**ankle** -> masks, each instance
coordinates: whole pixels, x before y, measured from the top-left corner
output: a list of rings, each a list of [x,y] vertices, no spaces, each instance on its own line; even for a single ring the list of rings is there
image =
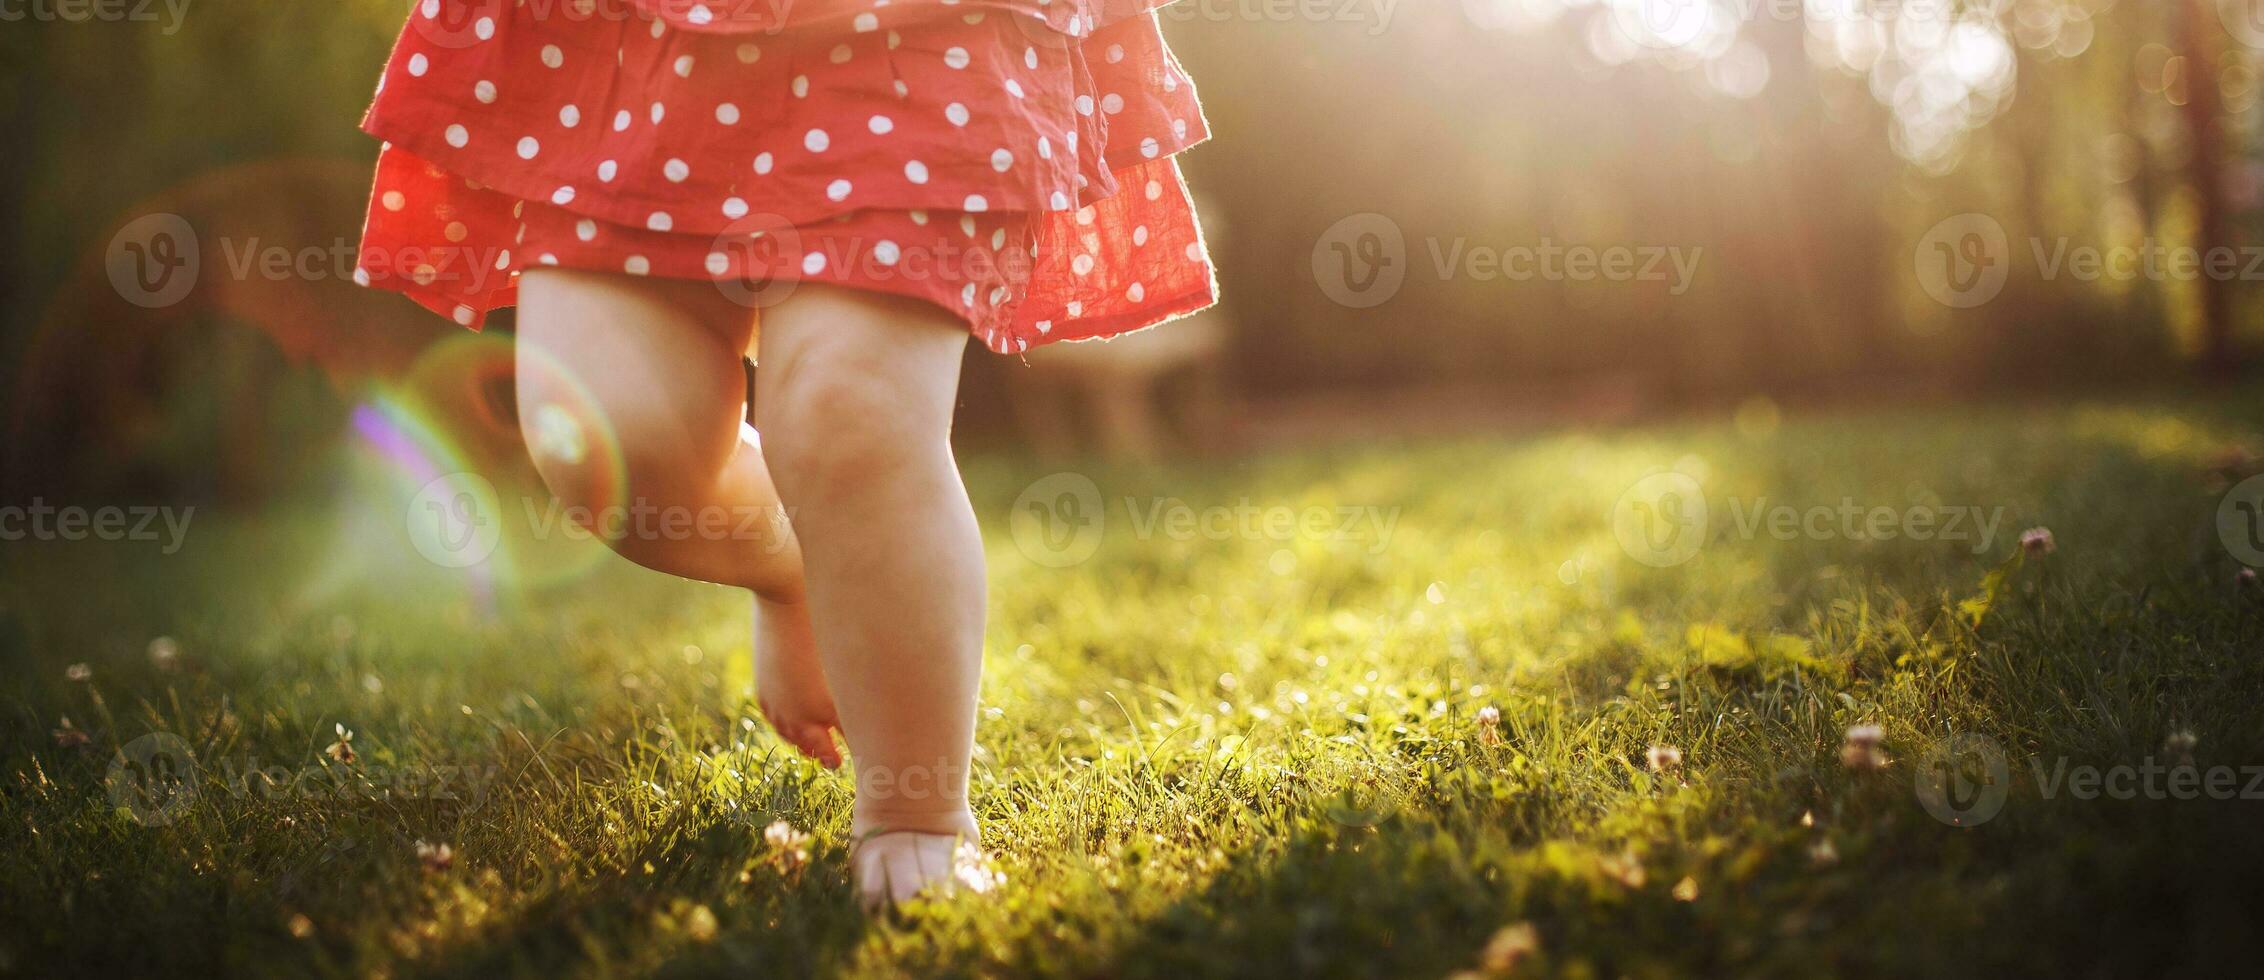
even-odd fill
[[[960,837],[969,842],[980,842],[980,828],[970,809],[963,807],[954,810],[926,811],[870,806],[859,803],[853,812],[851,834],[853,840],[880,833],[909,832]]]

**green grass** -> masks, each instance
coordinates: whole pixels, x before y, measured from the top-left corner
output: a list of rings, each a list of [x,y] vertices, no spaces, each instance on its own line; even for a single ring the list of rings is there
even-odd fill
[[[749,705],[744,597],[605,562],[545,562],[547,584],[502,583],[491,609],[382,530],[405,496],[364,493],[255,520],[199,515],[187,548],[162,558],[148,544],[6,544],[0,647],[11,677],[0,711],[0,973],[426,976],[952,974],[1436,976],[1492,966],[1566,975],[2225,972],[2255,963],[2264,913],[2264,800],[2045,798],[2025,759],[2134,767],[2188,731],[2199,767],[2264,764],[2264,594],[2241,586],[2213,525],[2227,447],[2264,444],[2255,392],[2182,402],[1715,420],[1636,431],[1391,446],[1159,470],[1086,468],[1110,503],[1100,551],[1069,569],[1029,561],[1006,517],[1022,487],[1055,468],[990,458],[966,461],[989,539],[992,615],[974,802],[1008,886],[991,900],[924,905],[890,921],[859,915],[842,876],[848,782],[786,753]],[[1743,536],[1726,504],[1764,498],[1797,506],[1977,506],[2004,516],[1983,554],[1969,542]],[[1396,522],[1346,538],[1144,535],[1125,512],[1160,496],[1208,506],[1374,506]],[[1700,478],[1714,513],[1708,543],[1686,564],[1652,569],[1621,550],[1609,515],[1623,488],[1669,466]],[[1931,749],[1961,731],[1991,735],[2013,756],[2009,798],[1996,818],[1962,829],[1931,818],[1912,788]],[[176,734],[199,762],[191,805],[161,824],[115,805],[104,778],[119,746],[157,731]],[[2057,552],[2013,566],[1977,628],[1963,609],[2031,525],[2053,529]],[[773,819],[814,833],[811,864],[794,872],[761,839]],[[1843,767],[1843,733],[1861,723],[1884,727],[1884,769]],[[399,776],[449,766],[490,781],[442,800]],[[353,767],[325,758],[339,724],[355,732]],[[272,790],[240,773],[254,762],[303,781]],[[427,871],[416,841],[448,842],[453,866]],[[1651,745],[1680,747],[1680,771],[1650,772]],[[67,748],[54,735],[66,716],[90,741]],[[161,635],[181,651],[168,667],[146,653]]]

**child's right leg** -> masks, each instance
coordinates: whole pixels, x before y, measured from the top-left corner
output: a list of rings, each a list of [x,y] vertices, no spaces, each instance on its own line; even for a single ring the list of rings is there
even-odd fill
[[[704,513],[722,521],[673,531],[656,516],[626,525],[626,535],[607,542],[627,559],[670,574],[747,588],[755,593],[757,685],[763,711],[780,735],[829,766],[841,761],[830,731],[839,724],[822,675],[809,622],[799,544],[785,520],[759,444],[741,438],[746,396],[742,359],[754,333],[754,312],[729,300],[711,284],[562,269],[536,269],[521,276],[518,391],[521,421],[535,464],[554,494],[569,506],[659,509],[695,518]]]

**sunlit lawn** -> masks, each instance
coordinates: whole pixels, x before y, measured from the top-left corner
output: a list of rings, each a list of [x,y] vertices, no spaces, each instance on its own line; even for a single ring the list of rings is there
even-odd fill
[[[1429,975],[1507,969],[1579,974],[1917,972],[2115,975],[2253,969],[2264,912],[2264,800],[2046,798],[2028,765],[2174,763],[2188,749],[2199,768],[2264,763],[2264,593],[2241,583],[2213,523],[2231,447],[2264,445],[2253,393],[2178,403],[1718,419],[1631,431],[1392,446],[1145,471],[1087,467],[1108,507],[1098,553],[1065,569],[1032,562],[1007,518],[1024,486],[1061,466],[968,459],[991,548],[992,622],[975,798],[1005,889],[877,922],[858,913],[842,880],[848,782],[789,756],[749,706],[745,597],[604,562],[545,561],[494,580],[490,596],[416,558],[397,533],[406,494],[361,490],[248,519],[202,514],[179,555],[131,544],[5,544],[0,643],[11,681],[0,701],[0,974],[233,973],[302,976],[721,974]],[[1699,479],[1712,512],[1708,541],[1687,563],[1657,569],[1633,560],[1612,533],[1615,501],[1637,479],[1669,468]],[[2002,509],[1990,540],[1878,540],[1740,529],[1758,506],[1835,507]],[[1995,818],[1961,829],[1931,817],[1913,789],[1930,749],[1960,731],[1990,734],[2012,753],[2010,797]],[[174,733],[198,762],[193,799],[153,819],[116,804],[103,779],[119,747],[152,732]],[[1375,508],[1340,535],[1148,519],[1191,507]],[[2057,550],[2013,566],[1977,629],[1985,579],[2036,525],[2051,528]],[[1842,764],[1848,729],[1881,725],[1883,769]],[[780,819],[814,834],[806,867],[762,837]],[[351,730],[352,765],[325,752]]]

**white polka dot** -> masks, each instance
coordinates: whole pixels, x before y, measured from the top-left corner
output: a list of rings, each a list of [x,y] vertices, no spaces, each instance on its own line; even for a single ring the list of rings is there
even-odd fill
[[[1093,111],[1093,101],[1090,95],[1082,94],[1076,97],[1074,104],[1076,111],[1083,115],[1091,115]]]
[[[476,99],[483,104],[492,104],[497,100],[498,92],[496,85],[490,80],[479,80],[474,87],[474,94]]]
[[[964,69],[970,64],[971,58],[965,47],[953,46],[944,52],[944,64],[953,69]]]
[[[673,64],[673,71],[679,78],[688,78],[692,72],[695,62],[693,55],[685,54],[676,58]]]
[[[743,43],[736,48],[736,57],[742,64],[752,64],[760,58],[760,50],[757,45],[750,43]]]
[[[555,191],[550,201],[555,205],[563,207],[571,203],[577,194],[572,186],[562,186]]]
[[[1013,163],[1013,154],[1005,148],[995,149],[991,157],[991,165],[994,170],[1003,173],[1009,170]]]
[[[1053,192],[1049,200],[1050,209],[1056,211],[1068,210],[1071,203],[1067,195],[1063,192],[1058,190]]]
[[[1025,48],[1024,61],[1026,68],[1035,71],[1038,67],[1039,58],[1034,47]]]
[[[805,147],[812,152],[824,152],[830,145],[830,137],[823,129],[811,129],[805,135]]]
[[[853,20],[853,29],[859,33],[871,32],[878,29],[878,16],[870,12],[865,12],[857,15]]]
[[[411,56],[407,63],[407,71],[414,77],[423,77],[429,69],[429,59],[423,54],[419,53]]]
[[[680,183],[688,179],[690,172],[689,163],[679,158],[671,158],[664,163],[663,172],[665,177],[671,182]]]
[[[976,294],[976,284],[969,282],[962,288],[961,299],[963,305],[971,307],[974,305]]]
[[[820,251],[813,251],[806,254],[802,260],[801,267],[803,274],[809,276],[814,276],[823,272],[827,265],[827,259],[824,253]]]
[[[1200,244],[1191,242],[1187,246],[1185,250],[1185,256],[1191,262],[1200,262],[1202,259],[1202,250]]]
[[[872,254],[874,258],[883,265],[892,266],[898,262],[901,254],[900,247],[891,240],[883,240],[875,244]]]
[[[746,201],[736,196],[725,200],[722,206],[722,211],[727,218],[736,219],[743,217],[748,213],[749,207]]]
[[[545,66],[554,69],[562,67],[564,59],[562,49],[554,45],[545,45],[541,52],[541,59]]]
[[[1148,200],[1156,200],[1160,198],[1162,191],[1162,186],[1159,181],[1151,180],[1145,185],[1144,194]]]
[[[1037,144],[1039,157],[1042,159],[1052,159],[1051,141],[1048,138],[1041,136]]]
[[[1146,244],[1149,234],[1147,227],[1143,224],[1135,228],[1133,235],[1133,241],[1136,246],[1143,246]]]
[[[1124,101],[1121,96],[1115,93],[1108,93],[1102,98],[1101,107],[1104,112],[1110,114],[1120,113],[1124,107]]]
[[[768,151],[757,154],[753,162],[753,169],[758,174],[769,174],[774,167],[774,156]]]
[[[871,132],[877,135],[886,134],[893,130],[893,121],[885,115],[873,115],[868,122],[868,126]]]
[[[569,104],[561,108],[559,114],[559,121],[562,126],[568,128],[575,128],[581,120],[581,113],[577,106]]]
[[[993,251],[1003,249],[1006,239],[1006,230],[1002,227],[994,230],[990,242]]]
[[[540,153],[540,142],[531,136],[522,138],[517,145],[517,155],[523,159],[531,160]]]
[[[452,147],[463,148],[468,144],[469,138],[468,130],[462,124],[451,124],[445,131],[445,139]]]
[[[597,227],[595,221],[588,219],[583,219],[577,222],[576,229],[577,238],[584,242],[589,242],[595,239],[597,232]]]
[[[1179,83],[1179,77],[1170,73],[1163,76],[1161,83],[1162,89],[1167,93],[1175,92]]]
[[[482,16],[474,25],[474,34],[481,40],[488,40],[492,38],[495,32],[495,20],[491,17]]]
[[[974,237],[977,231],[976,221],[971,214],[963,214],[960,219],[959,225],[964,235],[970,238]]]
[[[460,304],[454,308],[453,314],[455,322],[466,327],[471,326],[475,319],[475,311],[469,306]]]
[[[718,105],[715,112],[715,116],[718,122],[724,125],[736,125],[741,119],[740,109],[733,103],[726,102]]]
[[[1052,321],[1050,320],[1040,320],[1035,323],[1035,327],[1041,335],[1049,333],[1053,325]]]
[[[1017,80],[1009,78],[1004,83],[1004,87],[1009,94],[1017,98],[1023,98],[1025,93],[1021,85]]]
[[[837,65],[846,63],[852,59],[854,53],[848,44],[839,44],[829,52],[829,62]]]
[[[387,191],[380,198],[381,204],[387,211],[400,212],[405,206],[406,200],[404,195],[398,191]]]
[[[499,270],[508,269],[511,259],[511,252],[508,250],[501,250],[494,267]]]
[[[848,197],[852,190],[852,183],[845,179],[836,179],[828,185],[826,193],[829,200],[837,202],[844,200]]]
[[[929,178],[929,171],[925,164],[920,161],[914,160],[906,163],[904,170],[907,180],[914,184],[925,184]]]
[[[429,19],[437,18],[440,10],[440,0],[423,0],[419,6],[420,14]]]
[[[1143,284],[1136,282],[1131,285],[1127,291],[1127,295],[1128,299],[1134,302],[1139,302],[1143,300],[1145,292]]]
[[[1143,138],[1140,144],[1140,148],[1144,157],[1153,159],[1160,151],[1159,141],[1153,136]]]
[[[945,111],[946,117],[953,125],[962,127],[968,124],[970,116],[966,107],[960,103],[954,102],[947,105]]]
[[[631,124],[633,116],[625,109],[617,112],[612,127],[616,132],[626,131]]]
[[[1094,258],[1089,254],[1078,254],[1072,261],[1071,266],[1074,273],[1078,275],[1085,275],[1091,272],[1095,264]]]
[[[651,106],[649,115],[652,123],[657,125],[664,119],[666,110],[663,103],[656,101]]]
[[[793,94],[798,98],[807,97],[809,86],[809,81],[806,75],[797,75],[791,82],[790,87]]]
[[[914,209],[909,212],[909,216],[916,225],[925,227],[929,222],[929,215],[924,209]]]
[[[723,252],[711,252],[706,256],[705,267],[709,275],[720,276],[728,272],[730,265],[729,257]]]
[[[631,275],[644,276],[649,274],[651,267],[650,262],[646,257],[639,255],[630,255],[624,263],[624,271]]]
[[[701,4],[693,7],[687,14],[687,20],[694,25],[706,25],[712,22],[714,18],[714,13],[707,5]]]
[[[657,232],[667,232],[673,229],[673,218],[666,212],[657,211],[649,216],[646,224],[648,229]]]
[[[545,253],[538,257],[538,263],[547,266],[555,266],[559,264],[559,261],[555,255],[550,253]]]
[[[618,171],[618,163],[613,160],[606,160],[601,162],[597,169],[597,173],[602,181],[611,182],[615,177]]]

